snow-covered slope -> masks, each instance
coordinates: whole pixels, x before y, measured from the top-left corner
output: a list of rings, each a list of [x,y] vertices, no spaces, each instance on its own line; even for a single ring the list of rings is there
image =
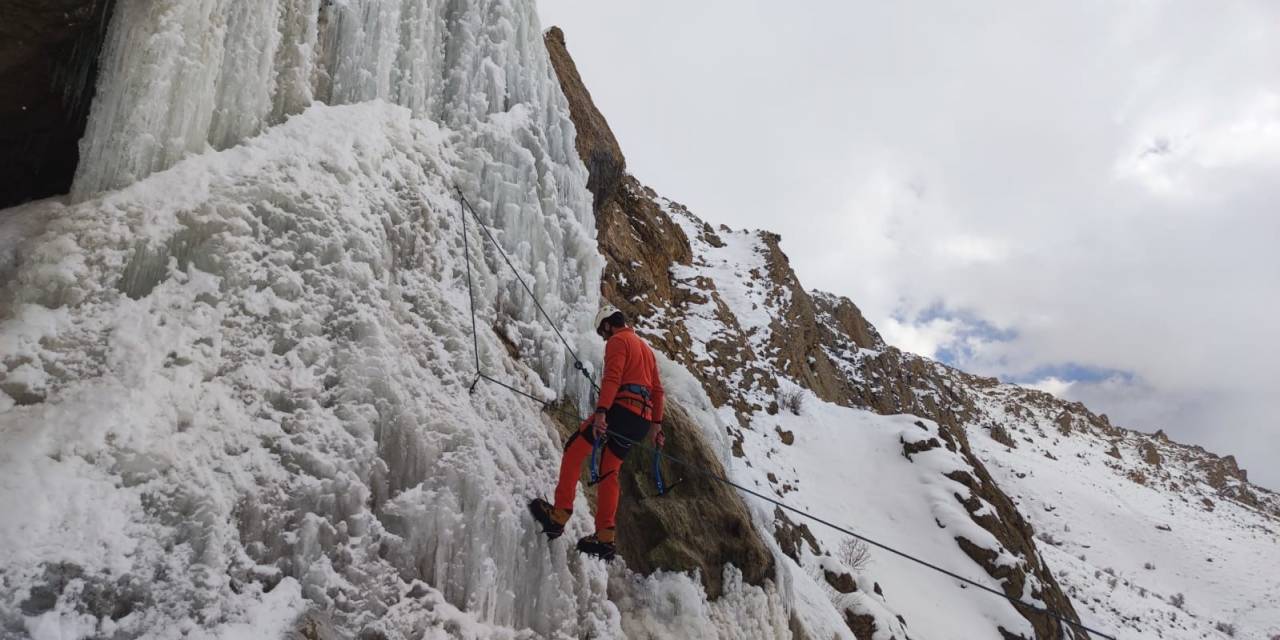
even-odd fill
[[[787,372],[786,354],[776,333],[786,331],[795,304],[794,293],[771,277],[771,238],[765,233],[711,229],[681,206],[660,198],[661,211],[681,227],[690,244],[692,261],[670,270],[676,284],[696,295],[641,321],[642,330],[656,338],[664,337],[663,321],[678,323],[693,341],[688,356],[705,377],[725,380],[740,394],[740,401],[726,403],[720,417],[731,424],[739,446],[731,471],[734,479],[777,496],[790,505],[819,515],[1001,591],[1007,582],[988,575],[989,569],[974,560],[963,545],[991,554],[994,566],[1028,570],[1028,559],[1021,550],[1009,547],[978,523],[984,516],[997,517],[996,509],[972,493],[959,479],[978,474],[938,424],[912,416],[889,416],[820,399]],[[856,572],[831,556],[849,536],[822,526],[806,523],[820,545],[800,548],[782,563],[800,580],[826,583],[825,572],[854,575],[859,586],[852,594],[824,589],[841,617],[867,620],[862,624],[878,633],[920,638],[983,637],[1001,630],[1014,636],[1035,637],[1033,626],[1009,602],[974,589],[961,589],[957,581],[888,554],[871,552],[876,561]],[[718,342],[745,343],[750,364],[732,373],[704,347]],[[1017,578],[1015,596],[1041,607],[1046,586],[1033,574]],[[805,521],[791,513],[779,518],[771,506],[757,501],[763,526],[782,532]],[[811,632],[820,637],[859,631],[855,621],[832,628],[816,624]],[[981,505],[974,513],[966,511],[966,499]]]
[[[1280,633],[1280,527],[1272,496],[1231,477],[1217,479],[1205,472],[1206,452],[1145,435],[1116,429],[1108,430],[1083,419],[1061,419],[1060,407],[1034,392],[1003,384],[986,392],[980,405],[984,424],[1004,424],[1016,448],[992,439],[989,430],[974,426],[972,441],[1002,485],[1013,494],[1038,531],[1042,550],[1065,588],[1099,626],[1125,631],[1121,637],[1218,638],[1227,629],[1235,629],[1240,637],[1271,638]],[[1243,490],[1262,495],[1252,506],[1228,497]]]
[[[1105,417],[1040,392],[977,377],[880,344],[868,349],[879,337],[854,339],[832,312],[841,301],[819,291],[811,294],[826,330],[821,349],[848,386],[848,395],[837,402],[822,399],[808,381],[787,373],[787,345],[776,336],[802,342],[794,320],[795,292],[769,261],[777,239],[766,233],[712,228],[675,203],[642,190],[664,217],[680,226],[689,244],[689,263],[671,266],[672,284],[686,293],[665,299],[638,298],[654,308],[640,319],[642,330],[681,359],[709,385],[724,384],[738,395],[723,402],[720,414],[738,443],[731,470],[736,480],[771,491],[782,500],[999,589],[999,566],[1025,566],[1026,558],[978,523],[999,511],[963,480],[974,464],[956,451],[967,446],[1015,505],[1036,539],[1036,559],[1050,570],[1088,626],[1125,638],[1271,638],[1280,632],[1280,542],[1280,500],[1268,490],[1250,484],[1231,458],[1111,425]],[[988,637],[996,626],[1012,634],[1045,637],[1005,603],[872,548],[870,564],[854,572],[859,589],[851,594],[826,593],[837,607],[874,618],[879,632],[887,629],[884,612],[901,615],[912,638]],[[834,562],[816,553],[838,553],[844,534],[809,523],[818,547],[799,546],[799,557],[784,567],[817,578]],[[994,553],[995,571],[955,545],[959,537]],[[763,517],[778,537],[789,536],[803,520],[788,513],[794,522]],[[1029,574],[1021,598],[1038,605],[1041,584]],[[925,417],[883,415],[886,407]],[[928,418],[942,419],[962,431],[950,432]],[[915,453],[929,438],[944,443]]]

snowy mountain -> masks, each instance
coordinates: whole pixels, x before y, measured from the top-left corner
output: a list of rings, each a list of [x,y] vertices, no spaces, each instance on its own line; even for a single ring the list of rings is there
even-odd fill
[[[0,638],[884,638],[1090,637],[1077,628],[888,554],[667,461],[673,493],[653,498],[649,457],[635,454],[624,467],[618,560],[608,566],[546,541],[524,512],[524,501],[551,489],[564,436],[593,398],[556,332],[596,371],[603,347],[588,326],[603,296],[629,312],[658,351],[671,406],[666,424],[670,455],[942,566],[1014,598],[1124,638],[1270,637],[1280,633],[1277,496],[1251,484],[1231,459],[1117,427],[1079,405],[964,373],[887,346],[850,301],[803,289],[773,234],[715,229],[626,173],[624,156],[577,74],[558,29],[543,34],[531,1],[273,0],[266,2],[120,0],[114,4],[71,193],[0,211]],[[546,400],[545,405],[476,379],[477,370]],[[461,192],[494,238],[462,219]],[[553,322],[546,322],[511,270],[527,281]],[[574,518],[567,539],[589,533],[589,517]],[[582,491],[575,512],[590,513],[594,492]]]
[[[1123,637],[1270,637],[1280,632],[1278,523],[1280,496],[1249,483],[1233,459],[1112,425],[1107,418],[1044,393],[977,377],[888,346],[850,300],[802,288],[773,233],[716,229],[625,173],[625,159],[567,54],[563,34],[552,28],[547,42],[578,127],[578,149],[590,171],[605,267],[604,295],[637,317],[647,338],[698,377],[730,428],[734,477],[805,508],[895,546],[920,553],[965,576],[986,575],[1007,594],[1063,613],[1079,611],[1085,625]],[[869,581],[889,611],[902,615],[910,637],[989,637],[994,632],[1052,637],[1076,632],[1031,612],[1021,621],[1013,608],[984,594],[956,594],[956,585],[872,550],[876,562],[856,574],[859,590],[831,598],[857,636],[900,629],[861,598]],[[791,554],[779,564],[798,573],[822,576],[830,559],[809,557],[839,550],[845,536],[809,522],[805,531],[780,511],[766,527]],[[787,542],[798,535],[815,542],[808,555]],[[928,506],[912,517],[905,505]],[[894,413],[927,418],[902,422]],[[936,593],[921,593],[934,580]]]

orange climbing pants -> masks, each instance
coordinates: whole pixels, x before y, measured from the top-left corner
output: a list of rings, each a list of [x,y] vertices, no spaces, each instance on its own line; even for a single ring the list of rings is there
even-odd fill
[[[597,486],[596,532],[614,528],[620,492],[618,474],[620,468],[632,445],[647,436],[650,424],[638,415],[620,404],[614,404],[605,416],[608,429],[600,457],[599,482]],[[594,437],[588,424],[584,423],[583,428],[572,436],[566,444],[554,497],[554,507],[572,512],[577,487],[583,462],[589,459],[593,449]]]

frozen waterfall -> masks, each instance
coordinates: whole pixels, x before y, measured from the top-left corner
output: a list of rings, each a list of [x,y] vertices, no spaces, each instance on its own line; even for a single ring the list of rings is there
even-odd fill
[[[466,393],[474,368],[456,187],[466,193],[579,352],[598,358],[600,342],[582,340],[598,303],[601,268],[589,198],[565,99],[550,68],[533,4],[519,1],[120,0],[114,14],[72,199],[37,202],[6,213],[28,234],[0,281],[0,513],[0,632],[38,637],[230,637],[278,635],[304,615],[344,636],[369,628],[391,637],[418,637],[433,628],[484,637],[619,635],[619,613],[604,595],[605,570],[549,547],[523,518],[523,500],[548,489],[560,439],[537,405],[495,388]],[[553,332],[473,224],[469,232],[480,317],[480,353],[486,371],[541,394],[589,400]]]

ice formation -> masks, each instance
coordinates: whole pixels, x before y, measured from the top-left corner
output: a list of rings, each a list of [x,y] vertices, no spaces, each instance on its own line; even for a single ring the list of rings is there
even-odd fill
[[[9,246],[0,309],[0,427],[5,435],[0,486],[1,629],[40,637],[234,635],[266,605],[287,621],[308,607],[325,615],[318,623],[353,632],[371,625],[408,638],[427,620],[447,618],[433,602],[452,603],[478,624],[546,636],[617,635],[619,615],[603,596],[604,570],[551,551],[521,518],[523,498],[546,489],[558,451],[557,437],[533,403],[487,388],[465,393],[474,370],[456,187],[469,196],[565,333],[577,341],[597,304],[600,269],[589,199],[564,100],[550,71],[531,2],[123,1],[115,15],[72,204],[46,200],[6,214],[5,235],[24,234],[21,251]],[[553,334],[474,227],[470,227],[485,370],[550,397],[586,395]],[[577,347],[591,357],[599,350],[595,339]]]

